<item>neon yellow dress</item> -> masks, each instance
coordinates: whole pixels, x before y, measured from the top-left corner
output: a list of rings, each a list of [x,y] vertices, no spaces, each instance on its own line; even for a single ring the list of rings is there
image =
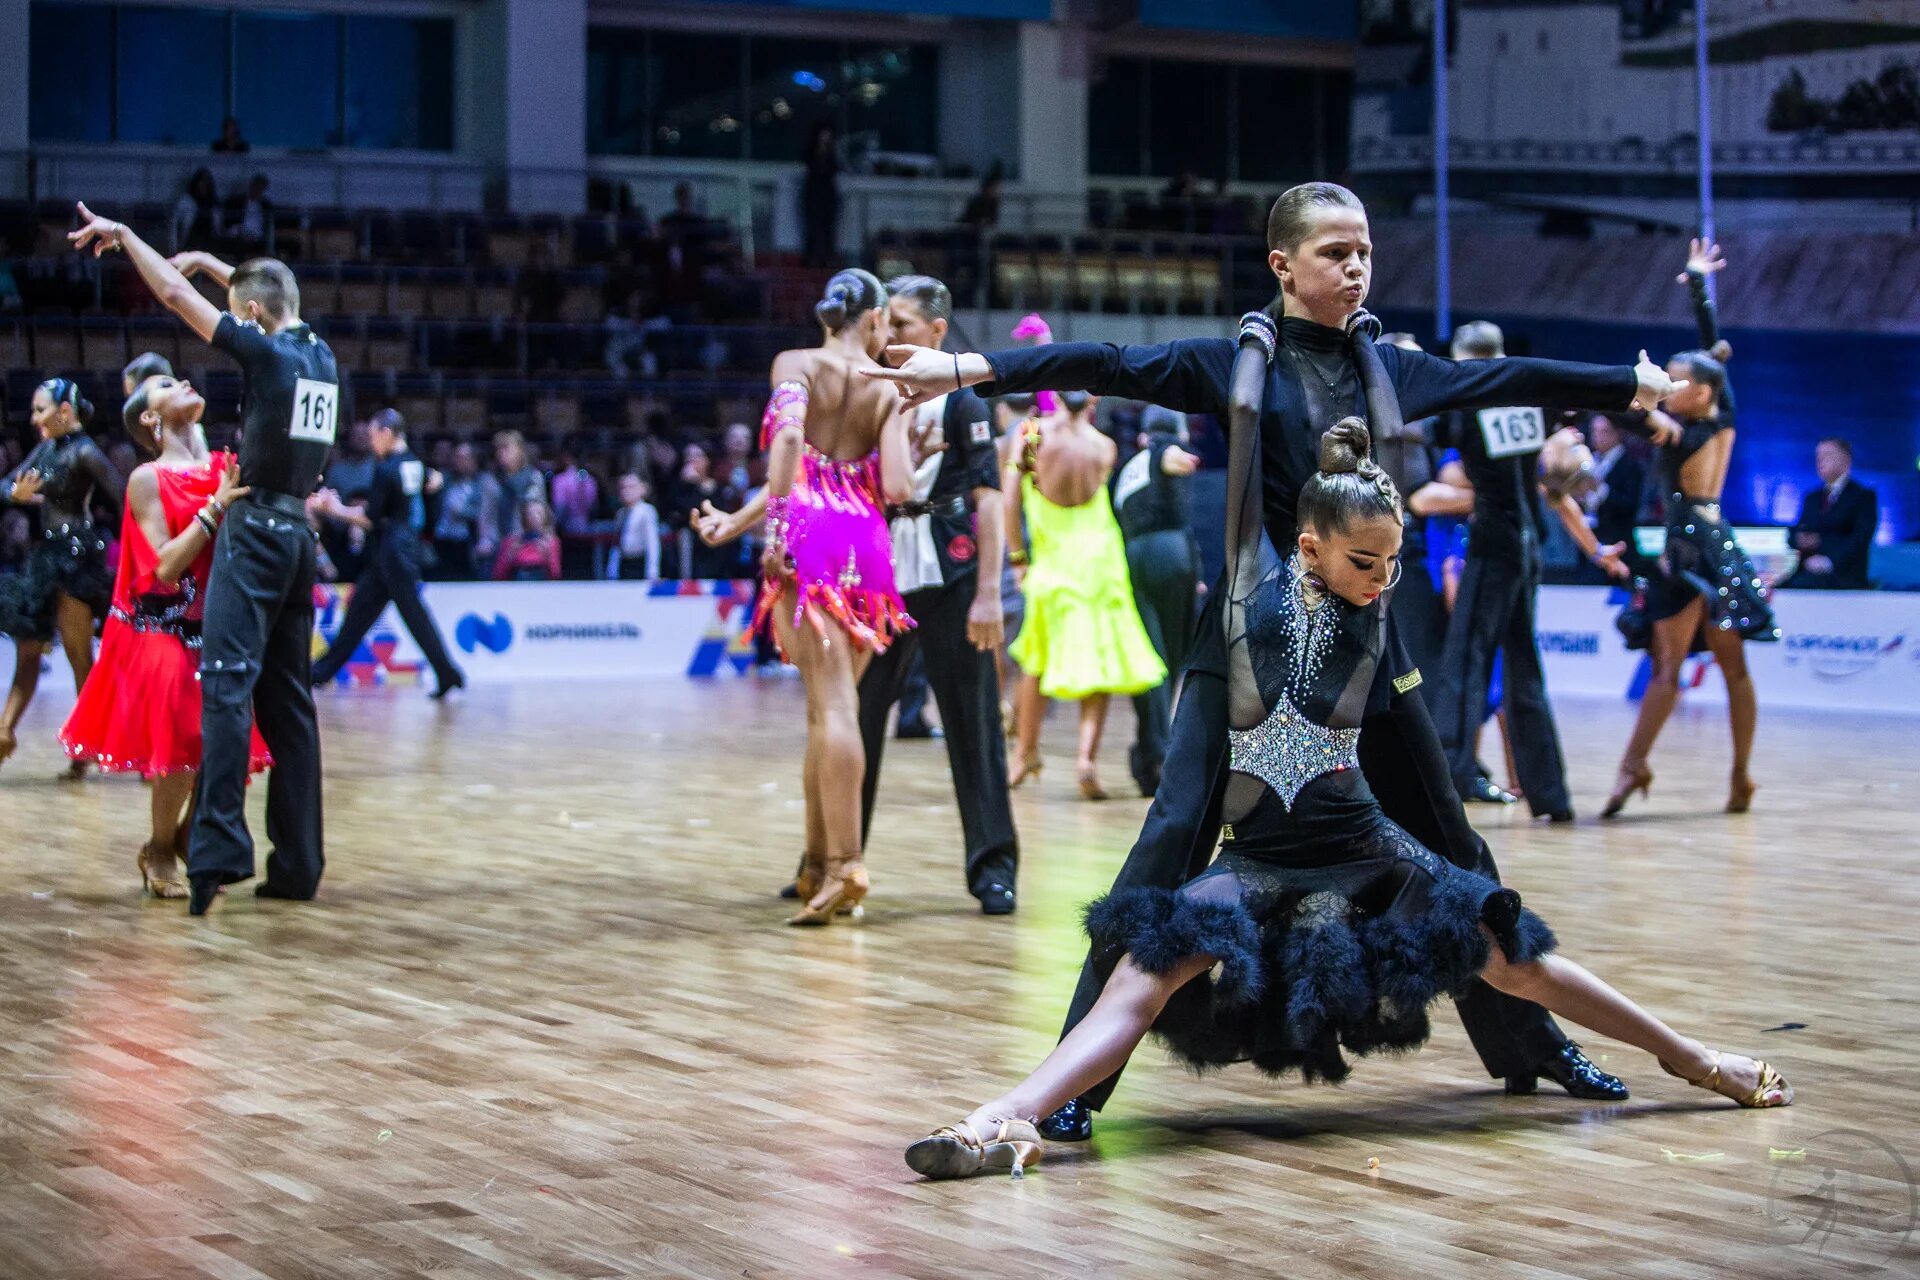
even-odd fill
[[[1025,619],[1009,653],[1022,670],[1039,678],[1042,693],[1049,698],[1078,699],[1097,693],[1132,695],[1158,686],[1168,675],[1145,630],[1135,606],[1122,536],[1104,484],[1088,502],[1072,508],[1049,502],[1028,474],[1021,481],[1030,563],[1023,589],[1026,601]]]

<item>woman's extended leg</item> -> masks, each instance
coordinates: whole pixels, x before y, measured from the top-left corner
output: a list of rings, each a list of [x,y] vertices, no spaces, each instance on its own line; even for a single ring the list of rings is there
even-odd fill
[[[847,632],[829,618],[817,629],[809,618],[796,627],[789,614],[775,614],[780,642],[800,670],[807,692],[810,790],[816,810],[825,863],[821,885],[791,923],[827,924],[839,908],[857,904],[868,890],[860,837],[860,789],[864,771],[864,749],[859,732],[857,683],[870,656],[857,650]]]
[[[76,694],[84,685],[93,665],[93,614],[88,605],[62,592],[56,598],[56,628],[72,672]],[[69,764],[69,777],[79,778],[86,775],[90,766],[85,761],[75,760]]]
[[[1636,722],[1621,760],[1614,789],[1601,815],[1608,818],[1619,812],[1635,789],[1645,794],[1654,778],[1647,761],[1655,741],[1678,700],[1680,673],[1692,641],[1704,617],[1704,601],[1696,598],[1677,614],[1654,623],[1649,650],[1652,672],[1640,705]]]
[[[1016,690],[1015,719],[1018,756],[1009,764],[1009,785],[1016,788],[1029,776],[1038,776],[1041,770],[1039,741],[1047,703],[1041,693],[1039,676],[1023,672],[1019,677]]]
[[[195,773],[183,771],[154,777],[151,786],[151,837],[138,859],[147,892],[158,898],[187,898],[188,886],[179,874],[177,851],[181,826],[192,795],[195,779]]]
[[[1540,1004],[1556,1015],[1653,1054],[1670,1073],[1751,1106],[1776,1106],[1792,1101],[1792,1089],[1762,1062],[1735,1054],[1720,1054],[1677,1032],[1574,961],[1554,953],[1519,965],[1508,961],[1490,931],[1481,926],[1492,945],[1489,962],[1481,977],[1499,991]]]
[[[1077,766],[1078,785],[1084,797],[1090,800],[1103,800],[1109,797],[1097,777],[1097,758],[1110,703],[1110,695],[1101,692],[1082,699],[1079,706],[1079,728]]]
[[[1727,812],[1743,813],[1748,811],[1755,788],[1749,773],[1750,760],[1757,721],[1757,700],[1754,682],[1745,659],[1745,640],[1736,632],[1708,628],[1707,637],[1708,646],[1721,670],[1726,687],[1733,749]]]
[[[1063,1038],[1038,1068],[1010,1091],[976,1109],[966,1121],[977,1129],[1003,1118],[1038,1119],[1109,1076],[1123,1066],[1174,993],[1214,965],[1215,958],[1206,954],[1189,957],[1164,974],[1154,976],[1137,967],[1128,955],[1119,962],[1090,1013]]]
[[[45,644],[23,640],[15,640],[16,661],[13,681],[0,713],[0,762],[12,755],[17,745],[16,727],[26,708],[32,700],[37,689],[41,661],[47,649]]]

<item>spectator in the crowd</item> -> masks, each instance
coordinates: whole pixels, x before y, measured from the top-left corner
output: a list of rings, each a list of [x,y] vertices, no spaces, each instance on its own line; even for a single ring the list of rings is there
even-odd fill
[[[805,265],[818,268],[831,265],[836,252],[840,202],[838,183],[840,164],[836,135],[831,123],[822,122],[815,128],[807,150],[802,188],[803,258]]]
[[[658,312],[650,290],[648,273],[638,265],[632,244],[622,243],[616,251],[616,261],[609,267],[603,288],[604,324],[607,341],[604,358],[610,370],[622,377],[637,375],[650,379],[659,375],[658,358],[647,348],[650,336],[671,327],[670,321]]]
[[[229,242],[236,248],[250,254],[263,250],[271,237],[275,205],[268,196],[269,180],[265,174],[254,174],[244,194],[236,193],[227,199],[225,213],[225,233]]]
[[[1634,532],[1644,495],[1647,470],[1628,448],[1625,435],[1609,416],[1594,413],[1587,421],[1585,435],[1593,457],[1593,485],[1580,499],[1588,522],[1604,547],[1623,543],[1628,547],[1627,562],[1631,565],[1636,558]],[[1603,571],[1590,564],[1582,564],[1582,577],[1596,583],[1610,581]]]
[[[723,454],[715,473],[730,486],[744,495],[753,486],[751,475],[752,449],[754,438],[752,429],[746,423],[735,423],[728,426],[723,438]]]
[[[529,462],[525,438],[516,430],[497,432],[493,439],[495,467],[480,480],[483,544],[476,544],[476,554],[498,546],[505,537],[520,531],[523,504],[536,497],[545,505],[546,491],[544,476]]]
[[[482,499],[477,452],[472,444],[463,442],[453,448],[450,463],[444,471],[448,478],[439,496],[439,510],[431,537],[437,562],[433,576],[442,580],[467,580],[478,576],[480,566],[488,562],[481,555],[491,556],[497,545],[497,537],[482,539],[481,511]]]
[[[544,235],[533,239],[529,263],[518,272],[514,289],[514,310],[517,318],[528,323],[551,324],[559,321],[565,294],[565,283],[555,265],[552,245]]]
[[[593,578],[594,551],[593,526],[599,503],[599,483],[593,474],[580,464],[578,442],[569,440],[560,448],[557,466],[550,482],[551,502],[557,531],[561,539],[563,572],[568,579]]]
[[[1791,542],[1800,555],[1799,568],[1781,585],[1798,589],[1865,589],[1870,585],[1868,575],[1870,550],[1878,525],[1877,493],[1851,478],[1852,448],[1846,440],[1831,436],[1818,442],[1814,461],[1821,484],[1805,494],[1799,519],[1793,527]]]
[[[211,149],[214,153],[229,154],[242,154],[250,151],[250,144],[242,134],[240,123],[236,117],[228,116],[223,119],[220,134],[212,144]]]
[[[220,207],[216,183],[210,169],[203,167],[194,172],[174,206],[171,218],[171,244],[174,252],[218,249]]]
[[[493,579],[501,581],[554,581],[561,577],[561,545],[553,530],[551,512],[544,500],[536,495],[519,504],[520,531],[508,535],[502,540],[493,571]]]
[[[651,493],[661,496],[671,504],[676,498],[680,468],[679,453],[671,441],[663,434],[657,432],[649,435],[645,445],[646,475]]]
[[[961,226],[980,231],[990,231],[999,224],[1003,186],[1002,167],[996,162],[983,179],[980,187],[964,207],[959,221]]]
[[[698,210],[694,188],[690,182],[681,181],[673,189],[673,208],[659,220],[659,232],[662,238],[672,242],[681,242],[704,231],[707,220]]]
[[[744,494],[712,473],[711,457],[705,447],[696,443],[685,448],[674,505],[675,513],[683,520],[707,501],[722,512],[738,511],[744,502]],[[737,543],[709,547],[702,539],[694,539],[691,546],[689,573],[696,579],[723,579],[737,577],[742,571],[742,553]]]
[[[625,580],[658,580],[661,575],[661,544],[659,518],[656,508],[648,501],[649,490],[645,481],[637,473],[627,472],[619,477],[618,493],[621,506],[616,520],[614,553],[609,562],[609,577]]]
[[[372,456],[369,422],[355,421],[337,445],[324,473],[323,486],[337,493],[344,504],[351,506],[363,504],[372,484],[377,459]],[[366,544],[366,532],[349,523],[320,514],[317,526],[322,547],[345,580],[357,580],[362,568]]]

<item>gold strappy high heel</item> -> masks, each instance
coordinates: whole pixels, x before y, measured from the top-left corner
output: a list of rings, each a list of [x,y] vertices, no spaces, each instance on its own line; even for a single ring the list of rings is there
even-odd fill
[[[806,900],[802,909],[787,920],[786,924],[798,926],[822,926],[830,924],[836,915],[863,916],[860,904],[869,891],[869,883],[862,859],[857,856],[849,859],[830,859],[817,893]]]
[[[1711,1091],[1733,1100],[1743,1108],[1761,1109],[1790,1105],[1795,1095],[1792,1086],[1777,1070],[1763,1060],[1755,1059],[1758,1082],[1755,1088],[1744,1095],[1734,1095],[1721,1088],[1722,1051],[1712,1050],[1713,1066],[1706,1075],[1696,1080],[1688,1080],[1663,1059],[1657,1060],[1667,1074],[1684,1080],[1691,1085]]]
[[[1077,783],[1082,796],[1089,801],[1103,801],[1109,798],[1109,794],[1099,781],[1096,765],[1084,764],[1077,768]]]
[[[910,1146],[904,1155],[907,1165],[925,1178],[939,1180],[963,1178],[991,1170],[1007,1170],[1016,1178],[1041,1158],[1043,1143],[1033,1122],[1017,1119],[1002,1119],[993,1137],[984,1140],[967,1122],[941,1128]]]
[[[1611,818],[1620,812],[1634,792],[1638,791],[1644,799],[1648,794],[1654,778],[1653,770],[1644,761],[1622,761],[1614,789],[1601,813],[1601,818]]]
[[[1018,768],[1010,772],[1009,781],[1009,789],[1017,789],[1030,778],[1036,781],[1040,779],[1043,768],[1043,761],[1037,756],[1030,760],[1022,759]]]
[[[178,863],[176,854],[170,849],[157,851],[151,842],[143,846],[136,860],[143,882],[143,890],[150,896],[160,899],[183,899],[189,896],[189,886],[176,876]]]

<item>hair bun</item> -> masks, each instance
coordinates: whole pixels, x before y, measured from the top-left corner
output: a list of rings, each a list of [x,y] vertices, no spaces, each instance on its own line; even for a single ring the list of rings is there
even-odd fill
[[[1364,421],[1357,417],[1350,416],[1340,420],[1322,436],[1319,451],[1319,469],[1323,474],[1334,475],[1360,472],[1363,464],[1371,462],[1371,435]]]

